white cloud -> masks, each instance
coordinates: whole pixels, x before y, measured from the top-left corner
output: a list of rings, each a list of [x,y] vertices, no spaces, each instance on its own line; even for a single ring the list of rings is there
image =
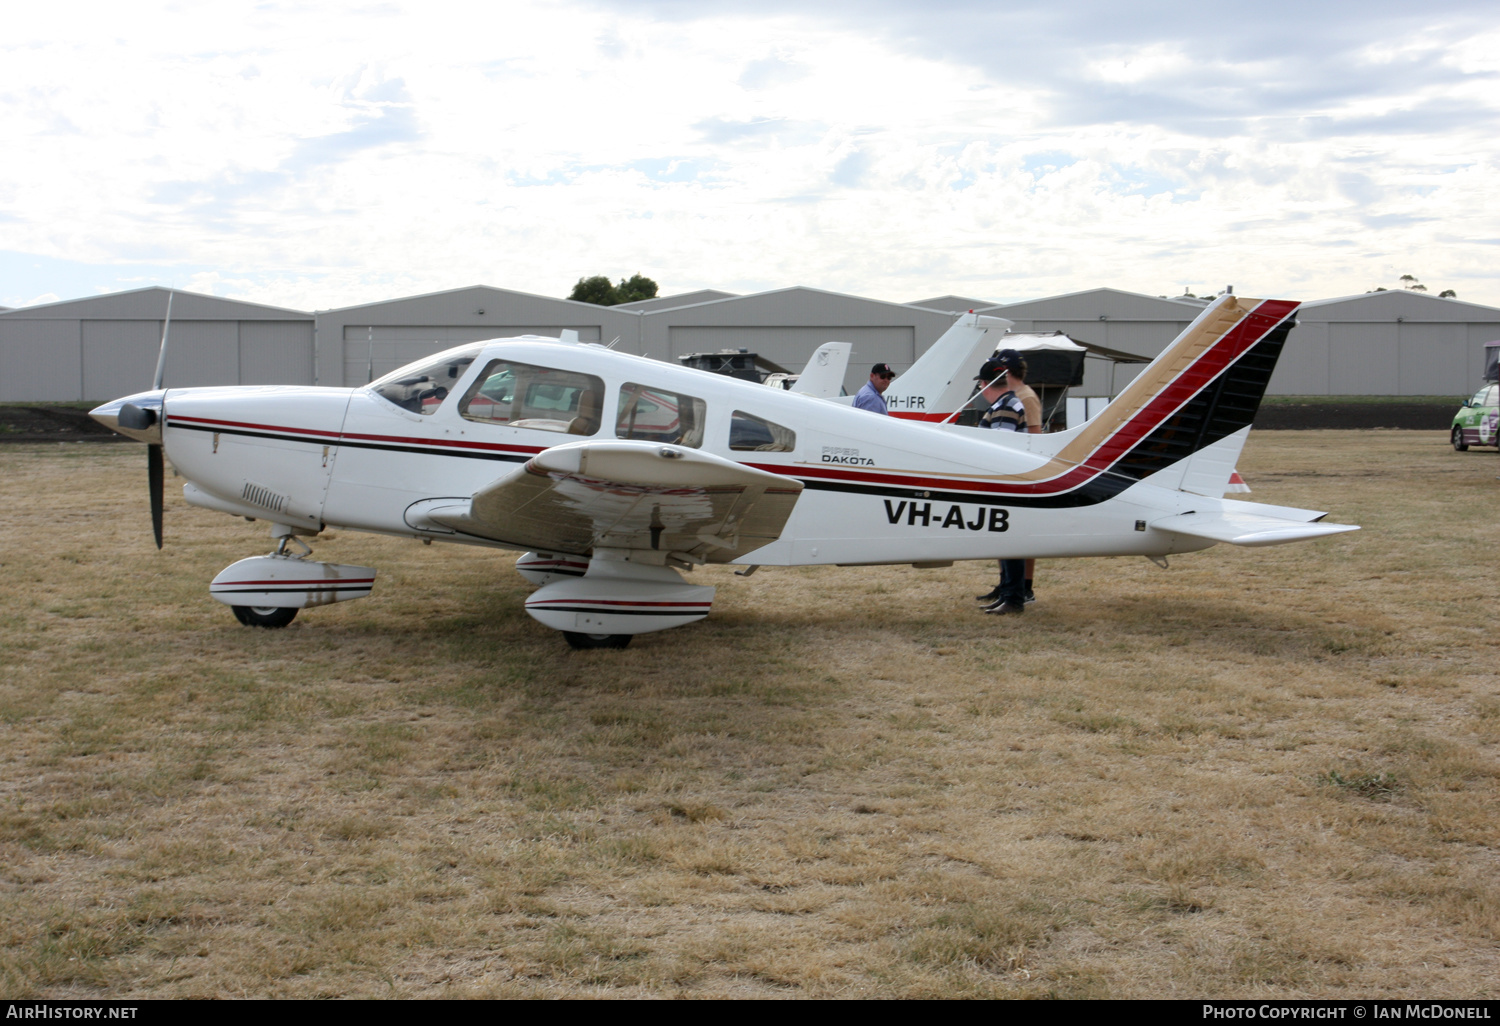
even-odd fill
[[[0,287],[84,294],[155,266],[169,282],[282,306],[325,307],[482,282],[558,296],[580,275],[647,273],[671,291],[803,284],[900,300],[951,291],[1011,300],[1106,284],[1153,293],[1235,284],[1240,291],[1307,298],[1361,291],[1407,270],[1469,299],[1500,304],[1491,267],[1500,221],[1494,208],[1497,32],[1461,34],[1437,26],[1393,36],[1379,19],[1363,39],[1352,25],[1308,24],[1307,39],[1278,39],[1266,24],[1245,23],[1231,39],[1213,22],[1187,35],[1165,20],[1123,33],[1082,4],[1067,35],[1043,5],[999,20],[986,8],[949,4],[924,37],[918,5],[877,4],[862,16],[804,15],[791,5],[702,16],[707,7],[535,3],[479,7],[464,4],[296,7],[256,4],[121,9],[106,4],[21,12],[0,48],[0,124],[17,159],[0,164],[0,221],[6,248],[69,280]]]

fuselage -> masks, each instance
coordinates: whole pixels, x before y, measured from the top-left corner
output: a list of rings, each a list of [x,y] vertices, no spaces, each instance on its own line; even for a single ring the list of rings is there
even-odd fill
[[[920,563],[983,558],[1164,554],[1208,545],[1144,526],[1163,515],[1216,508],[1218,500],[1096,474],[1083,486],[1068,485],[1046,453],[1029,452],[1027,436],[912,423],[595,346],[528,338],[465,346],[435,355],[363,388],[247,387],[172,389],[165,393],[162,439],[167,456],[188,482],[184,494],[193,504],[315,532],[325,526],[437,540],[458,540],[412,526],[409,510],[428,499],[468,497],[548,447],[588,439],[641,438],[694,448],[805,483],[781,538],[733,562],[771,565]],[[450,387],[422,389],[421,367],[443,369]],[[481,543],[526,550],[526,539]]]

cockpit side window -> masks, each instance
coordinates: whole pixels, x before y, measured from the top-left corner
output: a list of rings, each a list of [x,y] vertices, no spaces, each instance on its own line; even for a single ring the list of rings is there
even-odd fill
[[[620,392],[615,435],[620,438],[663,442],[696,448],[702,446],[706,405],[702,399],[635,383],[625,383]]]
[[[794,431],[770,421],[741,411],[734,411],[731,420],[729,449],[741,451],[786,452],[795,451],[796,439]]]
[[[460,402],[459,412],[465,419],[481,423],[580,435],[592,435],[598,432],[602,419],[604,384],[601,378],[592,375],[501,360],[493,360],[483,368]]]
[[[474,352],[447,355],[428,363],[402,368],[371,383],[372,391],[404,410],[423,415],[430,415],[437,410],[452,388],[465,373],[476,357]]]

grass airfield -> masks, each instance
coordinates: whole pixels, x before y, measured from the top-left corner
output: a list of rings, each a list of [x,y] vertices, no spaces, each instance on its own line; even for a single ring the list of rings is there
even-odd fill
[[[1495,552],[1500,460],[1489,449],[1454,454],[1441,432],[1253,432],[1240,467],[1258,501],[1322,509],[1365,530],[1306,545],[1187,554],[1164,571],[1137,557],[1039,563],[1036,605],[1019,619],[981,616],[972,596],[994,584],[994,566],[764,569],[748,581],[711,567],[692,579],[722,586],[708,621],[637,639],[627,651],[575,653],[521,610],[528,588],[502,553],[335,532],[315,546],[317,558],[379,567],[373,598],[305,612],[284,632],[247,630],[206,593],[209,578],[233,560],[270,550],[266,527],[187,507],[169,477],[165,552],[152,546],[141,445],[5,446],[0,636],[0,989],[6,997],[395,996],[1495,997],[1500,991],[1500,663]]]

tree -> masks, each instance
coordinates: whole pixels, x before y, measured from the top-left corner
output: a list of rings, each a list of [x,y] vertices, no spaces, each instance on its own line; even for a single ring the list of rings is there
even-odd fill
[[[613,306],[620,302],[615,289],[608,277],[601,275],[578,279],[568,299],[603,306]]]
[[[603,306],[609,306],[657,297],[659,286],[655,281],[637,273],[628,279],[622,278],[618,285],[612,285],[608,277],[600,275],[579,279],[568,299]]]
[[[655,281],[642,275],[638,272],[629,279],[622,279],[616,289],[617,302],[626,303],[653,298],[657,297],[659,286]]]
[[[1399,279],[1402,289],[1416,292],[1425,293],[1429,291],[1427,286],[1423,285],[1416,276],[1409,274],[1403,274]],[[1456,298],[1456,291],[1448,289],[1439,293],[1439,298]],[[1389,291],[1385,287],[1378,286],[1368,292],[1378,292]]]

